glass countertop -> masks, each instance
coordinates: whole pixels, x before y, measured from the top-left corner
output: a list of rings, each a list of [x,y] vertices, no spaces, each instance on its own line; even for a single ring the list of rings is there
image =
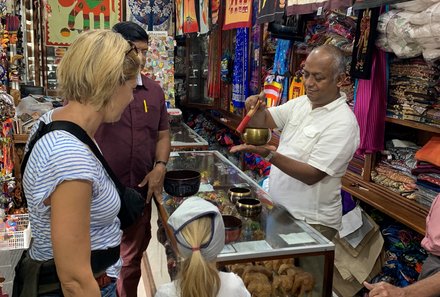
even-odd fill
[[[183,122],[178,123],[170,125],[171,142],[171,146],[174,147],[184,146],[195,147],[203,146],[208,147],[208,142]]]
[[[219,256],[217,261],[229,261],[287,255],[304,254],[317,252],[334,251],[334,245],[313,228],[306,223],[295,219],[283,208],[272,203],[269,194],[262,189],[257,183],[245,174],[225,157],[217,151],[198,151],[196,152],[172,152],[169,161],[168,170],[177,170],[181,169],[194,170],[201,172],[202,179],[199,191],[196,195],[212,202],[219,207],[221,213],[238,217],[242,220],[242,229],[240,237],[237,241],[227,244]],[[250,218],[241,216],[233,204],[228,199],[227,192],[230,187],[245,187],[250,188],[253,196],[261,201],[264,208],[259,216]],[[163,205],[168,216],[176,209],[185,198],[179,197],[172,197],[164,194]]]

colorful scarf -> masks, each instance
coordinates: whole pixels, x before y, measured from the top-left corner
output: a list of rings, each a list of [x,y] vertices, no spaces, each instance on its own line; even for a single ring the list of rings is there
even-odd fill
[[[232,97],[233,105],[238,108],[244,108],[244,103],[249,94],[248,81],[249,81],[248,74],[248,51],[249,29],[245,28],[238,28],[236,35],[236,44],[234,64],[232,93]]]

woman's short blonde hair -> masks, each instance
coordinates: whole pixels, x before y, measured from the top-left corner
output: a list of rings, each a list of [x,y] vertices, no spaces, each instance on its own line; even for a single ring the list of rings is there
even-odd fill
[[[136,49],[118,33],[113,32],[110,30],[91,30],[80,34],[77,38],[71,45],[62,59],[57,71],[58,87],[59,95],[64,99],[70,101],[77,101],[83,104],[90,104],[96,107],[98,110],[107,105],[114,92],[117,87],[122,85],[128,80],[135,79],[140,71],[140,61],[138,57]]]

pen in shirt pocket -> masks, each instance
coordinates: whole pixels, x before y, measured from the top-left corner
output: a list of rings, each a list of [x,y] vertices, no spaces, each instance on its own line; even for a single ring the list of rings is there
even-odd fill
[[[148,108],[147,105],[146,100],[143,101],[144,105],[144,109],[146,113],[148,112]]]

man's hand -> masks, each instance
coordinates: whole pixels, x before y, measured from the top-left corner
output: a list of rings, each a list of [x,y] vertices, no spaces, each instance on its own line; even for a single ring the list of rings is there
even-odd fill
[[[148,184],[147,201],[148,204],[151,200],[153,194],[157,202],[162,203],[162,196],[164,179],[166,171],[166,167],[162,164],[158,163],[153,169],[150,173],[146,175],[142,182],[137,186],[142,187]]]
[[[260,105],[259,110],[262,111],[266,109],[265,96],[264,92],[263,90],[260,94],[256,95],[252,95],[247,98],[245,102],[245,107],[247,111],[251,110],[256,104],[258,100],[262,101]]]
[[[363,282],[364,286],[370,291],[368,296],[370,297],[377,296],[401,297],[405,297],[405,291],[401,288],[397,287],[385,282],[381,282],[373,284],[367,283],[369,282]]]
[[[257,146],[251,145],[243,144],[241,145],[233,146],[230,150],[231,153],[240,152],[254,153],[259,155],[263,157],[266,157],[271,151],[275,151],[277,147],[270,145]]]

